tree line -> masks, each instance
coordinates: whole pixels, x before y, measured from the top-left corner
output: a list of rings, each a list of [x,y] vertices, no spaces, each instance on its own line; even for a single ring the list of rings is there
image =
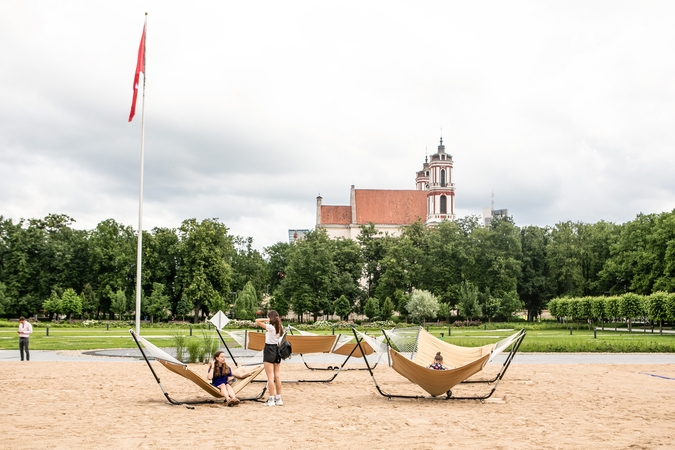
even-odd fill
[[[143,233],[142,308],[145,317],[163,320],[194,314],[194,321],[220,309],[227,312],[232,304],[235,318],[253,318],[258,310],[272,307],[284,315],[291,310],[301,318],[333,314],[346,318],[355,311],[372,319],[388,319],[395,311],[405,315],[426,296],[413,296],[414,292],[429,294],[439,307],[430,308],[429,317],[493,320],[507,320],[515,311],[526,309],[530,320],[538,317],[551,298],[622,295],[629,292],[641,295],[675,291],[675,211],[656,214],[641,214],[625,224],[561,222],[553,226],[516,226],[510,218],[495,218],[486,229],[478,216],[469,216],[428,228],[419,221],[405,228],[399,237],[378,233],[373,224],[362,227],[356,240],[329,238],[325,230],[317,228],[295,243],[278,242],[260,252],[253,248],[251,237],[233,236],[218,219],[187,219],[176,229],[159,227]],[[122,316],[135,309],[136,235],[134,229],[107,218],[90,231],[73,229],[74,218],[53,214],[44,218],[14,221],[0,217],[0,315],[63,314],[96,318]]]
[[[560,320],[567,320],[573,322],[580,320],[587,322],[590,329],[595,322],[600,321],[604,330],[605,322],[613,322],[616,328],[616,321],[626,321],[628,331],[632,331],[632,322],[634,318],[639,318],[646,322],[650,322],[652,326],[657,323],[662,334],[664,321],[675,321],[675,293],[655,292],[648,296],[631,293],[626,293],[619,296],[593,297],[589,296],[580,298],[570,297],[553,299],[549,301],[549,308],[550,314]]]

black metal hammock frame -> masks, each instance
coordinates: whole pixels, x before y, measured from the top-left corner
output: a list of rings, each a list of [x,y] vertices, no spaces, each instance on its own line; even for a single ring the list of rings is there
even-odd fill
[[[217,398],[222,397],[220,390],[213,386],[196,373],[189,370],[188,366],[176,360],[172,361],[170,359],[164,360],[152,357],[170,371],[175,373],[191,381],[208,393]],[[155,346],[136,334],[133,330],[129,330],[132,336],[141,353],[142,356],[168,402],[173,405],[188,405],[221,403],[225,400],[211,399],[184,401],[180,401],[171,397],[162,384],[160,379],[150,362],[145,350],[138,339],[145,341],[145,345]],[[256,381],[253,378],[263,371],[262,365],[258,370],[254,371],[249,377],[235,381],[233,388],[236,393],[242,389],[251,382]],[[267,385],[265,385],[260,393],[253,397],[243,398],[239,398],[240,401],[258,401],[262,399],[267,389]]]

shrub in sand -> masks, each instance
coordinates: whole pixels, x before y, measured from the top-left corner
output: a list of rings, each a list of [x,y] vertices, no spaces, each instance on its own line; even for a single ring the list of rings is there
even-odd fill
[[[203,330],[202,331],[202,341],[201,343],[203,351],[201,355],[200,361],[206,363],[211,357],[219,348],[218,343],[214,336]]]
[[[186,336],[180,333],[174,333],[173,336],[174,346],[175,344],[176,357],[179,361],[183,361],[184,353],[185,353],[187,340]]]
[[[197,339],[192,338],[187,340],[187,349],[189,357],[188,358],[190,363],[194,363],[200,360],[200,358],[203,354],[204,351],[200,341]]]

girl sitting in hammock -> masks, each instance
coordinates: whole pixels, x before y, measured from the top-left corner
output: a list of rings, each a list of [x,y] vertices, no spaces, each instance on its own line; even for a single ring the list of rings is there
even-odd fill
[[[219,350],[214,355],[213,361],[211,362],[208,370],[207,377],[211,382],[212,385],[220,389],[221,392],[225,399],[227,406],[235,406],[239,405],[240,401],[236,396],[231,384],[234,380],[231,369],[227,364],[225,360],[225,356],[223,351]]]
[[[446,369],[448,368],[443,365],[443,357],[441,354],[441,352],[437,352],[437,353],[434,358],[434,363],[433,363],[428,367],[429,369],[440,370],[448,370]]]

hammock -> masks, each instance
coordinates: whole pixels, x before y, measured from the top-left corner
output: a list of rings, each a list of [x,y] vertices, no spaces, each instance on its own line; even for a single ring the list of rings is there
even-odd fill
[[[330,353],[337,344],[341,336],[339,335],[300,335],[284,334],[284,338],[290,342],[292,346],[293,354]],[[248,330],[237,330],[233,331],[224,331],[231,337],[244,349],[256,351],[259,352],[253,358],[259,365],[262,361],[262,355],[265,344],[265,333],[256,332]],[[334,367],[335,371],[331,377],[326,379],[320,379],[282,380],[282,382],[295,382],[300,383],[304,382],[325,383],[331,382],[337,377],[342,367]],[[236,361],[222,335],[220,331],[216,328],[221,341],[236,364]]]
[[[453,396],[451,389],[458,384],[466,382],[468,378],[481,371],[487,363],[498,354],[511,347],[511,351],[495,380],[501,380],[503,376],[525,335],[526,331],[522,330],[494,344],[478,347],[460,347],[437,339],[420,327],[412,330],[417,334],[414,341],[399,340],[397,345],[394,337],[399,330],[383,331],[389,345],[388,352],[390,366],[398,373],[419,386],[435,398],[444,393],[447,400],[468,399],[477,399],[483,401],[494,393],[498,382],[487,395],[462,397]],[[385,393],[378,384],[370,367],[366,361],[369,371],[379,393],[390,400],[394,397],[403,398],[429,398],[424,396],[412,395],[400,395]],[[439,350],[443,356],[448,370],[435,370],[427,368]],[[364,341],[368,342],[369,337],[353,328],[354,335],[359,345]],[[409,359],[390,345],[392,340],[399,349],[408,350],[411,355]],[[401,335],[411,334],[409,330],[400,332]],[[479,380],[475,382],[490,382],[494,380]]]
[[[354,336],[339,335],[336,340],[330,353],[347,357],[340,366],[329,366],[326,368],[314,367],[310,367],[304,359],[302,352],[298,352],[306,368],[313,370],[368,370],[364,367],[354,368],[345,368],[346,364],[351,357],[360,358],[364,358],[364,354],[359,346],[354,341]],[[289,325],[287,327],[293,338],[297,332],[300,336],[322,336],[314,333],[301,330]],[[375,353],[368,343],[363,342],[362,347],[366,357]],[[372,368],[377,366],[381,357],[380,353]],[[384,336],[380,337],[383,341]],[[296,352],[294,347],[294,353]]]
[[[214,397],[218,399],[223,399],[224,397],[219,389],[212,385],[198,374],[190,370],[188,366],[167,353],[136,333],[132,330],[129,330],[136,343],[141,353],[162,391],[169,402],[174,405],[187,404],[215,403],[215,400],[186,401],[177,401],[171,398],[162,385],[159,378],[150,363],[147,353],[153,358],[170,371],[189,380]],[[249,372],[247,377],[241,379],[237,378],[231,386],[236,394],[249,384],[265,368],[261,365]],[[252,398],[243,398],[239,400],[257,400],[262,398],[266,389],[266,385],[260,394]]]

